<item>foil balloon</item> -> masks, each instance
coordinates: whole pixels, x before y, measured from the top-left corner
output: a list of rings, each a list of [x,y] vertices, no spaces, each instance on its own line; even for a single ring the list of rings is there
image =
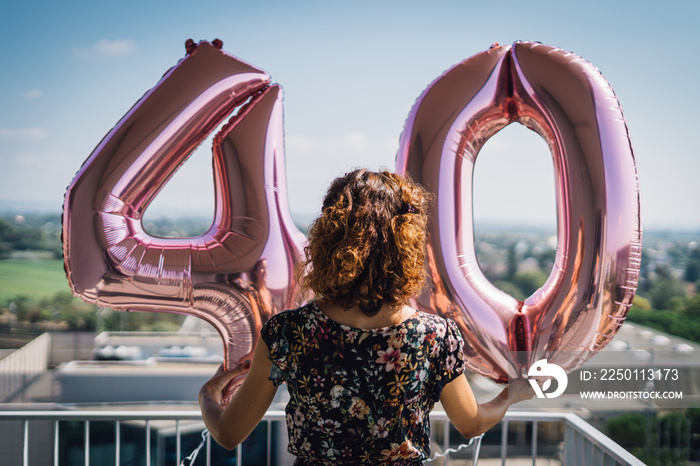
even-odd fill
[[[469,369],[503,383],[510,376],[523,376],[534,363],[544,358],[568,371],[576,369],[610,341],[624,321],[637,287],[641,255],[641,235],[637,172],[627,127],[616,95],[596,68],[581,58],[557,48],[532,42],[517,42],[510,46],[495,46],[456,65],[433,82],[418,99],[410,113],[401,138],[396,171],[408,173],[437,196],[431,219],[428,265],[432,282],[429,290],[417,299],[417,307],[455,319],[468,343],[466,353]],[[510,123],[519,123],[539,134],[549,145],[554,168],[557,205],[558,243],[554,267],[544,285],[524,301],[518,301],[489,283],[480,269],[474,247],[472,200],[472,178],[478,154],[485,142]],[[524,178],[516,190],[527,191],[529,180]]]
[[[88,302],[117,309],[182,313],[196,316],[214,325],[224,341],[224,365],[229,370],[249,360],[261,325],[273,309],[263,309],[256,289],[244,279],[257,263],[266,259],[268,267],[265,283],[268,308],[283,309],[296,305],[299,299],[294,270],[304,239],[291,220],[286,193],[282,116],[282,94],[279,86],[271,85],[268,74],[222,51],[220,41],[195,43],[187,41],[187,56],[171,69],[154,88],[145,94],[106,136],[87,159],[66,191],[63,216],[63,242],[66,272],[74,294]],[[210,229],[198,238],[160,238],[146,233],[140,220],[151,201],[202,141],[239,108],[237,112],[215,136],[213,146],[215,213]]]

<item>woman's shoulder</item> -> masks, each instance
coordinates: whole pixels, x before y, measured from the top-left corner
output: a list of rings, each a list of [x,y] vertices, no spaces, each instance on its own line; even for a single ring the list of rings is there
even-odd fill
[[[261,335],[269,346],[274,341],[286,335],[288,336],[305,326],[309,320],[310,315],[313,311],[308,304],[298,308],[286,310],[274,315],[262,326]]]
[[[415,319],[419,322],[413,326],[420,326],[421,331],[424,327],[424,331],[428,333],[435,333],[437,337],[442,338],[446,336],[446,335],[459,336],[460,333],[455,322],[451,319],[434,314],[422,311],[417,311]]]
[[[415,315],[417,319],[425,325],[440,326],[447,326],[452,321],[449,319],[436,314],[434,314],[418,310]]]

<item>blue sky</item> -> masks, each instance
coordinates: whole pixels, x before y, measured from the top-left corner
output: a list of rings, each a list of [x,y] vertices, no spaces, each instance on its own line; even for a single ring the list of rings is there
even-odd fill
[[[696,89],[700,66],[697,50],[700,1],[483,2],[459,1],[413,2],[207,2],[47,2],[30,1],[1,3],[0,10],[0,39],[3,46],[0,85],[0,211],[35,208],[60,212],[65,188],[97,143],[159,78],[184,55],[184,40],[222,39],[226,51],[265,70],[285,89],[285,131],[290,208],[297,219],[304,220],[318,213],[323,192],[332,178],[358,166],[393,168],[398,139],[410,107],[425,87],[448,67],[499,42],[506,45],[516,40],[534,40],[572,51],[597,66],[615,89],[625,112],[635,150],[639,172],[644,227],[656,228],[699,228],[700,162],[696,140],[700,94]],[[541,137],[518,126],[509,127],[487,143],[476,165],[475,202],[477,221],[554,225],[553,175],[548,151]],[[210,148],[204,147],[185,165],[154,202],[149,215],[166,214],[178,210],[209,215],[212,203]]]

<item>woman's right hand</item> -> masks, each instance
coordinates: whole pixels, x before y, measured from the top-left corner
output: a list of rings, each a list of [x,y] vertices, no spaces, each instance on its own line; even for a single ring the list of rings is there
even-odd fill
[[[249,435],[258,424],[269,407],[277,391],[277,387],[269,379],[271,362],[267,355],[269,350],[261,338],[257,343],[251,364],[244,363],[229,371],[224,371],[222,366],[216,373],[200,390],[199,400],[204,422],[212,436],[219,444],[228,449],[233,449]],[[242,377],[243,381],[228,401],[226,391],[233,388],[233,383],[237,387]]]
[[[199,396],[200,402],[204,396],[209,396],[215,403],[226,405],[230,400],[233,394],[232,386],[236,386],[240,385],[242,377],[246,375],[250,368],[250,362],[246,362],[229,371],[225,371],[223,364],[220,366],[214,376],[204,384],[200,390]]]

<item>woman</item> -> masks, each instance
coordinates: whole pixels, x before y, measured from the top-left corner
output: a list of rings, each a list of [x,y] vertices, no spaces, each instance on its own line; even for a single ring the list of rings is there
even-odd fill
[[[206,425],[214,438],[225,448],[233,448],[245,439],[265,414],[280,383],[286,381],[291,398],[286,409],[290,452],[297,456],[296,465],[329,464],[419,464],[429,457],[429,412],[438,400],[457,429],[467,438],[480,434],[500,421],[510,404],[532,397],[532,389],[521,379],[506,387],[492,402],[477,404],[464,374],[463,341],[453,321],[413,310],[406,303],[424,287],[428,196],[423,188],[404,177],[391,173],[356,170],[334,181],[325,197],[321,216],[312,225],[307,246],[303,286],[315,293],[316,299],[301,308],[276,315],[263,327],[248,375],[226,408],[220,404],[222,388],[245,368],[215,375],[200,391],[200,404]]]

